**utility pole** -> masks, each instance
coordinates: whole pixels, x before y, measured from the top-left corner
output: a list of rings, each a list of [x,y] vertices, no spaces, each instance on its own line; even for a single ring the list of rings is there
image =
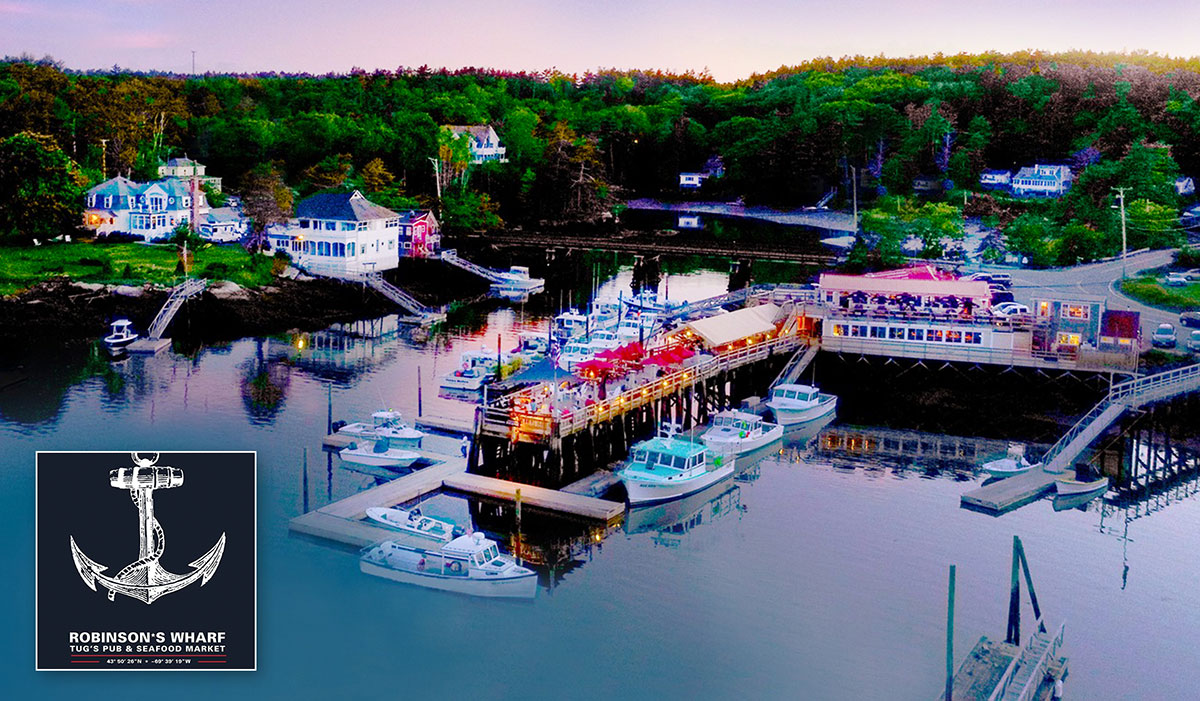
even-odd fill
[[[102,179],[107,179],[106,164],[106,146],[109,139],[103,138],[99,140],[102,146]]]
[[[852,166],[850,168],[852,180],[853,219],[854,218],[855,229],[854,230],[857,236],[858,230],[857,188],[857,181],[856,168]]]
[[[192,63],[191,74],[194,78],[195,74],[195,58],[196,52],[195,50],[191,50],[192,59]]]
[[[1121,220],[1122,248],[1122,280],[1126,279],[1126,273],[1127,263],[1126,259],[1127,253],[1127,235],[1126,222],[1125,199],[1125,191],[1130,188],[1122,187],[1112,188],[1118,192],[1118,198]]]

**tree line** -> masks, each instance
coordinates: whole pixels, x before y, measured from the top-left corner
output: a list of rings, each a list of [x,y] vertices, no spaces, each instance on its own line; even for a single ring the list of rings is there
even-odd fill
[[[708,195],[783,206],[810,204],[832,188],[846,199],[852,172],[858,175],[863,206],[897,213],[910,210],[886,198],[911,196],[914,177],[929,176],[949,185],[946,203],[962,206],[961,188],[974,189],[983,168],[1015,169],[1036,163],[1066,163],[1076,168],[1077,181],[1070,195],[1057,201],[1030,203],[1000,197],[968,198],[966,214],[988,217],[1004,230],[1010,242],[1045,263],[1112,252],[1117,239],[1112,188],[1125,187],[1133,243],[1173,240],[1179,200],[1170,184],[1179,173],[1200,174],[1200,64],[1152,54],[1022,53],[907,58],[862,57],[818,60],[723,85],[704,74],[674,74],[655,71],[601,71],[583,75],[419,68],[331,75],[178,75],[66,70],[52,60],[6,59],[0,69],[0,190],[16,193],[8,162],[28,163],[31,142],[55,151],[76,170],[46,186],[52,188],[119,175],[153,179],[160,160],[185,154],[206,164],[231,190],[253,201],[258,220],[286,217],[297,196],[354,186],[391,208],[435,206],[452,229],[597,220],[628,196],[677,194],[678,172],[699,169],[714,154],[724,158],[725,176],[708,182]],[[441,126],[492,124],[507,148],[508,163],[464,164]],[[451,179],[437,183],[434,162],[450,167]]]

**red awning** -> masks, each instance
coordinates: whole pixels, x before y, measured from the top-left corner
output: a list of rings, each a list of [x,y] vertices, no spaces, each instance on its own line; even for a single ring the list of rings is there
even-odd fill
[[[575,372],[581,376],[586,377],[594,377],[604,373],[613,371],[614,367],[613,363],[605,360],[592,359],[578,363],[575,367]]]

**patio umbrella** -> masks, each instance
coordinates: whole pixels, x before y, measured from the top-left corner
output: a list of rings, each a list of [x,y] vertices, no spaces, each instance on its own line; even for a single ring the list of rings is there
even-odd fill
[[[602,377],[614,369],[613,363],[605,360],[593,359],[578,363],[575,367],[576,373],[584,377]]]
[[[620,350],[622,349],[605,349],[595,354],[595,359],[605,361],[614,361],[623,359]]]
[[[617,349],[618,357],[623,360],[631,362],[640,360],[646,355],[645,350],[640,342],[635,341]]]

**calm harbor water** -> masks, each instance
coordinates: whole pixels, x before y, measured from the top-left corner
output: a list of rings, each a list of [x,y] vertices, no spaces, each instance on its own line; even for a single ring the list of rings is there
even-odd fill
[[[1140,519],[1121,509],[1055,510],[1044,500],[997,518],[959,509],[959,494],[982,480],[961,467],[913,465],[807,447],[802,435],[758,458],[739,479],[677,505],[633,514],[625,527],[592,546],[579,524],[546,518],[526,524],[540,539],[565,541],[573,563],[544,575],[536,601],[519,603],[478,600],[404,586],[360,574],[353,552],[287,534],[288,519],[373,484],[373,478],[343,469],[319,451],[331,395],[335,418],[358,420],[384,404],[416,415],[418,366],[425,413],[470,418],[469,404],[437,396],[435,377],[455,367],[461,350],[513,346],[518,330],[545,330],[547,319],[524,314],[519,306],[492,311],[483,330],[424,338],[401,333],[337,346],[312,333],[301,350],[295,338],[245,339],[189,357],[166,353],[113,365],[76,358],[26,359],[27,379],[0,392],[0,513],[10,585],[3,601],[0,674],[8,698],[110,698],[160,694],[180,699],[271,698],[443,697],[929,699],[942,687],[947,565],[958,564],[956,659],[960,661],[980,635],[1003,637],[1012,535],[1023,538],[1042,607],[1050,621],[1067,620],[1068,695],[1088,699],[1193,699],[1200,682],[1195,650],[1200,643],[1200,557],[1200,505],[1195,498],[1173,499]],[[38,674],[33,671],[33,459],[35,450],[255,450],[259,452],[259,671],[252,674]],[[671,298],[695,299],[724,291],[724,274],[701,273],[668,279]],[[437,497],[431,508],[462,518],[481,509],[452,497]],[[627,272],[601,286],[601,297],[629,289]],[[503,511],[478,526],[502,534],[511,526]],[[302,474],[305,447],[309,455],[307,495]]]

